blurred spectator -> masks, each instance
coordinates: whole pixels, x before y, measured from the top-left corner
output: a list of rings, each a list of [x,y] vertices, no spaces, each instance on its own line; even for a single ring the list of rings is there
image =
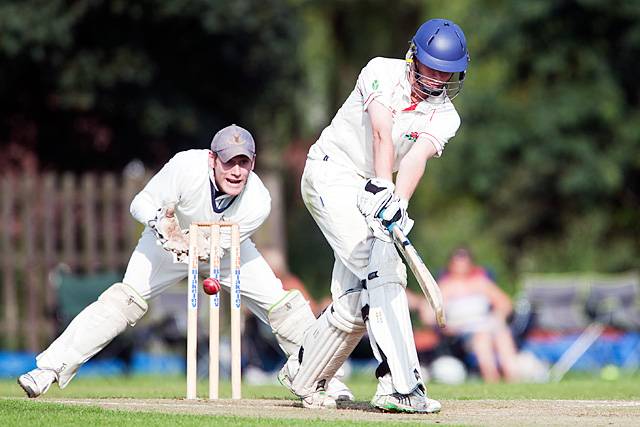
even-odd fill
[[[447,318],[447,326],[443,331],[444,337],[458,337],[462,342],[463,348],[476,357],[481,376],[485,382],[496,382],[502,379],[509,381],[517,380],[517,350],[506,320],[512,311],[512,304],[508,296],[497,286],[484,269],[476,265],[469,250],[461,247],[455,250],[450,257],[446,272],[438,281],[442,292]]]

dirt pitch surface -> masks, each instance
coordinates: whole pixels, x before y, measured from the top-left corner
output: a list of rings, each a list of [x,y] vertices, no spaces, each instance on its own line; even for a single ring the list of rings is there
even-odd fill
[[[108,409],[128,411],[161,412],[176,414],[222,415],[276,419],[280,418],[314,420],[388,421],[427,424],[486,425],[500,426],[555,425],[589,426],[594,425],[640,425],[640,401],[544,400],[455,400],[443,401],[443,411],[438,414],[397,414],[383,413],[373,409],[365,402],[344,403],[338,410],[304,410],[299,403],[288,400],[224,400],[214,401],[200,400],[194,401],[159,399],[54,399],[40,400],[55,403],[96,406]]]

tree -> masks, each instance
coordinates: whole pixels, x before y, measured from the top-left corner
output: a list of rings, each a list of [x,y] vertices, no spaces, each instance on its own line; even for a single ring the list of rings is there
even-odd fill
[[[637,214],[640,201],[638,148],[640,139],[639,100],[640,86],[632,71],[640,66],[640,6],[633,2],[583,1],[504,2],[475,2],[467,8],[461,20],[464,28],[468,27],[472,59],[467,86],[459,102],[464,127],[448,149],[441,173],[442,192],[470,196],[484,209],[481,231],[497,238],[511,271],[532,270],[597,270],[612,271],[637,267],[640,237]]]
[[[214,130],[233,121],[258,130],[262,150],[286,140],[292,108],[288,89],[296,84],[299,65],[290,57],[300,30],[295,15],[295,3],[272,0],[258,2],[246,1],[223,2],[207,0],[146,1],[130,2],[118,0],[82,0],[70,3],[62,0],[53,0],[45,3],[37,1],[9,1],[0,5],[0,113],[0,145],[21,144],[37,152],[44,167],[69,170],[92,169],[119,169],[134,156],[154,166],[165,161],[173,152],[186,148],[207,146]]]

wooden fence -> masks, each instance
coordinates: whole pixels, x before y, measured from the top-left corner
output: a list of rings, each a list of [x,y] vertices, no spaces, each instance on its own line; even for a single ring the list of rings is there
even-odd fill
[[[53,270],[61,264],[67,265],[74,274],[110,271],[123,272],[143,226],[136,222],[129,213],[130,202],[150,176],[127,177],[126,175],[87,173],[78,176],[70,173],[58,174],[49,173],[40,175],[29,174],[0,176],[0,282],[2,290],[0,305],[2,324],[0,331],[0,349],[25,349],[31,351],[39,351],[50,342],[56,331],[55,313],[56,291],[52,276]],[[252,238],[260,248],[270,247],[286,252],[282,184],[278,173],[265,171],[259,174],[272,195],[272,210],[269,218]]]
[[[54,332],[55,288],[51,279],[51,272],[59,264],[66,264],[75,272],[89,273],[106,270],[123,271],[142,227],[129,214],[129,205],[133,197],[144,185],[145,177],[129,178],[109,173],[104,174],[88,173],[78,176],[69,173],[61,174],[48,173],[40,175],[29,174],[0,176],[0,279],[2,286],[2,328],[0,332],[0,348],[40,351]]]

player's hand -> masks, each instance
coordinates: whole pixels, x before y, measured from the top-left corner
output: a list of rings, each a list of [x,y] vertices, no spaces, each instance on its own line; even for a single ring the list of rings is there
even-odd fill
[[[376,218],[385,207],[394,197],[393,192],[395,188],[394,184],[390,181],[380,178],[371,178],[366,181],[365,186],[359,192],[357,198],[357,206],[361,213],[367,218],[371,217]]]
[[[159,243],[162,244],[166,243],[170,235],[175,234],[181,231],[177,218],[175,215],[175,205],[169,204],[157,210],[156,217],[148,222],[148,225],[155,235]]]
[[[197,248],[198,257],[200,261],[207,261],[210,257],[210,231],[208,227],[203,227],[205,228],[200,228],[198,233]],[[189,229],[184,230],[184,234],[187,241],[187,250],[185,251],[184,258],[187,259],[189,254],[188,246],[189,234]],[[223,248],[219,246],[217,249],[217,257],[222,258],[225,252]],[[187,262],[186,260],[183,262]]]
[[[405,235],[408,235],[413,226],[414,222],[408,215],[407,211],[408,205],[408,201],[405,199],[400,199],[394,196],[394,197],[379,214],[378,217],[381,221],[382,225],[388,230],[393,226],[399,226]]]
[[[162,246],[166,250],[171,252],[174,258],[174,262],[187,263],[189,262],[189,230],[181,231],[182,237],[177,235],[167,240]],[[199,261],[205,261],[209,260],[210,249],[209,236],[207,236],[201,231],[198,235],[198,239],[197,252]],[[221,259],[224,255],[224,251],[223,248],[218,248],[218,255]]]
[[[172,204],[159,208],[155,219],[149,221],[148,225],[156,235],[159,244],[166,250],[172,252],[175,262],[188,262],[189,248],[189,243],[188,230],[183,231],[175,214],[175,206]],[[203,261],[208,259],[209,253],[208,237],[203,233],[199,233],[198,238],[198,251],[199,259]]]
[[[383,225],[381,219],[371,216],[366,216],[365,219],[375,238],[387,242],[391,242],[391,236],[388,229]]]

